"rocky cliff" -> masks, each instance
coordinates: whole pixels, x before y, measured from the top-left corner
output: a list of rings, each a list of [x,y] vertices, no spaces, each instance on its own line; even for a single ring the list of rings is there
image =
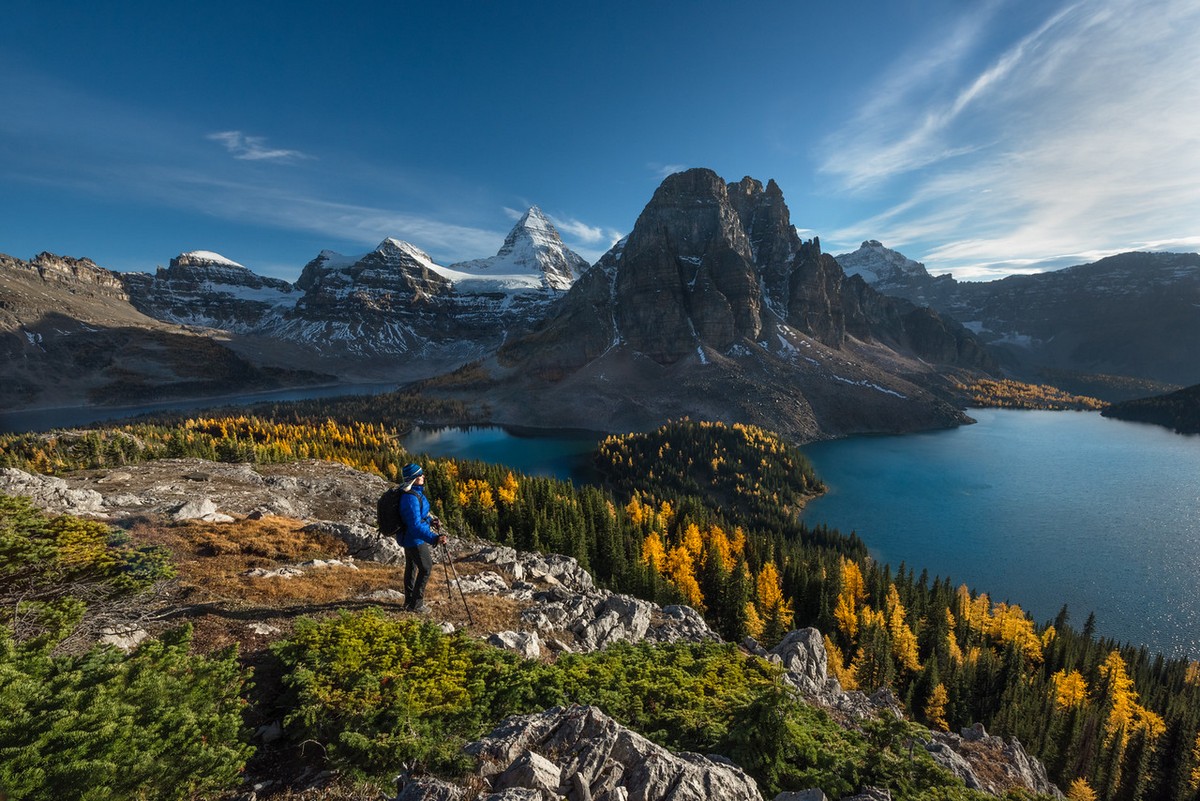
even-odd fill
[[[747,178],[729,185],[710,170],[696,169],[668,177],[656,192],[630,233],[575,285],[543,326],[529,336],[510,340],[484,369],[490,372],[489,402],[505,422],[550,424],[596,428],[646,428],[683,415],[757,423],[804,439],[867,431],[897,431],[957,424],[964,418],[928,391],[940,378],[928,362],[964,369],[987,369],[993,365],[968,332],[953,323],[878,294],[862,283],[848,286],[836,261],[821,252],[819,240],[800,241],[778,185]],[[519,399],[533,395],[544,398],[535,411]]]
[[[144,313],[158,320],[225,330],[236,333],[251,333],[281,311],[294,305],[299,293],[286,281],[259,276],[243,266],[212,252],[199,251],[181,254],[171,260],[167,268],[159,268],[155,274],[131,273],[120,276],[135,306]]]
[[[880,291],[929,307],[964,323],[1006,367],[1027,378],[1044,369],[1133,377],[1187,386],[1200,380],[1200,369],[1188,345],[1200,336],[1200,253],[1127,253],[1060,270],[985,282],[961,282],[948,275],[932,277],[922,265],[871,240],[852,253],[836,256],[848,273],[856,273]]]
[[[41,254],[28,262],[0,254],[0,375],[0,408],[58,407],[91,403],[125,404],[242,391],[262,390],[324,381],[329,378],[303,370],[268,367],[239,355],[209,332],[159,320],[138,310],[131,303],[123,276],[95,265],[91,260]]]

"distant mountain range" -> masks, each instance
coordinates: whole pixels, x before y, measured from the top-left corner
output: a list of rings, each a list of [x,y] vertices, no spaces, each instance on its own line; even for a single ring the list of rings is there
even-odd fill
[[[43,253],[26,262],[0,254],[0,409],[33,407],[53,408],[87,403],[122,404],[273,389],[332,381],[334,377],[307,370],[299,360],[292,366],[272,366],[238,354],[221,342],[216,332],[167,323],[139,312],[130,302],[121,275],[104,269],[86,259],[75,259]]]
[[[325,369],[347,376],[369,379],[422,376],[495,351],[510,330],[521,330],[544,314],[546,305],[561,295],[588,266],[586,261],[565,247],[554,227],[541,211],[534,206],[517,222],[496,256],[442,267],[416,246],[389,237],[370,253],[350,257],[325,249],[307,264],[296,284],[262,277],[216,253],[184,253],[154,275],[133,273],[122,276],[133,305],[147,315],[161,320],[224,330],[237,335],[239,346],[269,353],[272,342],[301,349]]]
[[[835,257],[848,275],[858,275],[879,291],[930,307],[957,320],[976,333],[1002,365],[1018,377],[1036,379],[1052,370],[1131,377],[1178,386],[1200,383],[1200,364],[1193,347],[1200,338],[1200,254],[1130,252],[1057,271],[1009,277],[991,282],[959,282],[949,275],[931,276],[924,266],[872,240],[863,243],[858,250]]]
[[[728,183],[708,169],[670,175],[657,190],[629,234],[592,267],[565,246],[550,220],[534,206],[516,223],[496,256],[443,266],[411,243],[389,238],[371,252],[350,257],[325,249],[307,264],[295,283],[264,277],[210,250],[180,254],[154,273],[115,273],[86,260],[41,254],[28,262],[0,255],[0,408],[49,407],[85,403],[131,403],[318,383],[428,380],[425,389],[474,402],[498,423],[602,429],[647,428],[681,416],[757,423],[800,439],[954,425],[965,421],[955,385],[964,378],[1005,372],[1029,379],[1050,370],[1113,374],[1173,383],[1197,383],[1200,365],[1189,352],[1200,331],[1200,255],[1129,253],[1057,272],[973,284],[930,275],[922,265],[872,240],[836,259],[797,234],[779,186],[750,178]]]
[[[42,253],[29,262],[0,255],[0,367],[6,379],[0,393],[0,408],[49,407],[90,403],[129,403],[270,389],[282,386],[369,380],[406,380],[427,376],[494,352],[511,332],[527,330],[589,265],[565,246],[550,221],[535,206],[519,219],[495,257],[442,267],[412,244],[386,238],[373,252],[350,258],[326,249],[306,265],[296,284],[259,275],[213,251],[184,252],[154,274],[111,272],[89,261]]]

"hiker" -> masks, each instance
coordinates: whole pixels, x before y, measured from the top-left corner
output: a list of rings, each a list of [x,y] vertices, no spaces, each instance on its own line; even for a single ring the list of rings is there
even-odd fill
[[[428,612],[428,608],[423,602],[424,592],[432,570],[433,561],[432,546],[446,544],[446,536],[435,530],[439,522],[430,512],[430,504],[423,491],[425,480],[422,468],[414,462],[403,466],[401,483],[404,491],[400,497],[399,506],[402,536],[401,543],[404,548],[406,562],[405,571],[405,609],[420,613]]]

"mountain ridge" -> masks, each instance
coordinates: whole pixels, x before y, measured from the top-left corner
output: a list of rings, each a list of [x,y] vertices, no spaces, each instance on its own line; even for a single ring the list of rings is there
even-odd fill
[[[1129,252],[1055,271],[1013,276],[987,282],[960,282],[949,275],[931,276],[921,264],[869,241],[854,252],[836,257],[854,271],[877,276],[877,290],[926,305],[962,323],[979,337],[1002,364],[1020,377],[1032,378],[1044,371],[1064,370],[1090,374],[1108,374],[1188,386],[1200,380],[1200,371],[1189,344],[1200,337],[1200,254]],[[906,270],[887,267],[896,257],[915,267]]]

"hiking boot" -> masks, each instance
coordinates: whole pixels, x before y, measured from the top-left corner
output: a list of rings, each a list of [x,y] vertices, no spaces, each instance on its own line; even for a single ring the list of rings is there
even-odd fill
[[[421,603],[413,607],[407,607],[408,611],[418,614],[425,614],[431,611],[429,606],[423,603]]]

